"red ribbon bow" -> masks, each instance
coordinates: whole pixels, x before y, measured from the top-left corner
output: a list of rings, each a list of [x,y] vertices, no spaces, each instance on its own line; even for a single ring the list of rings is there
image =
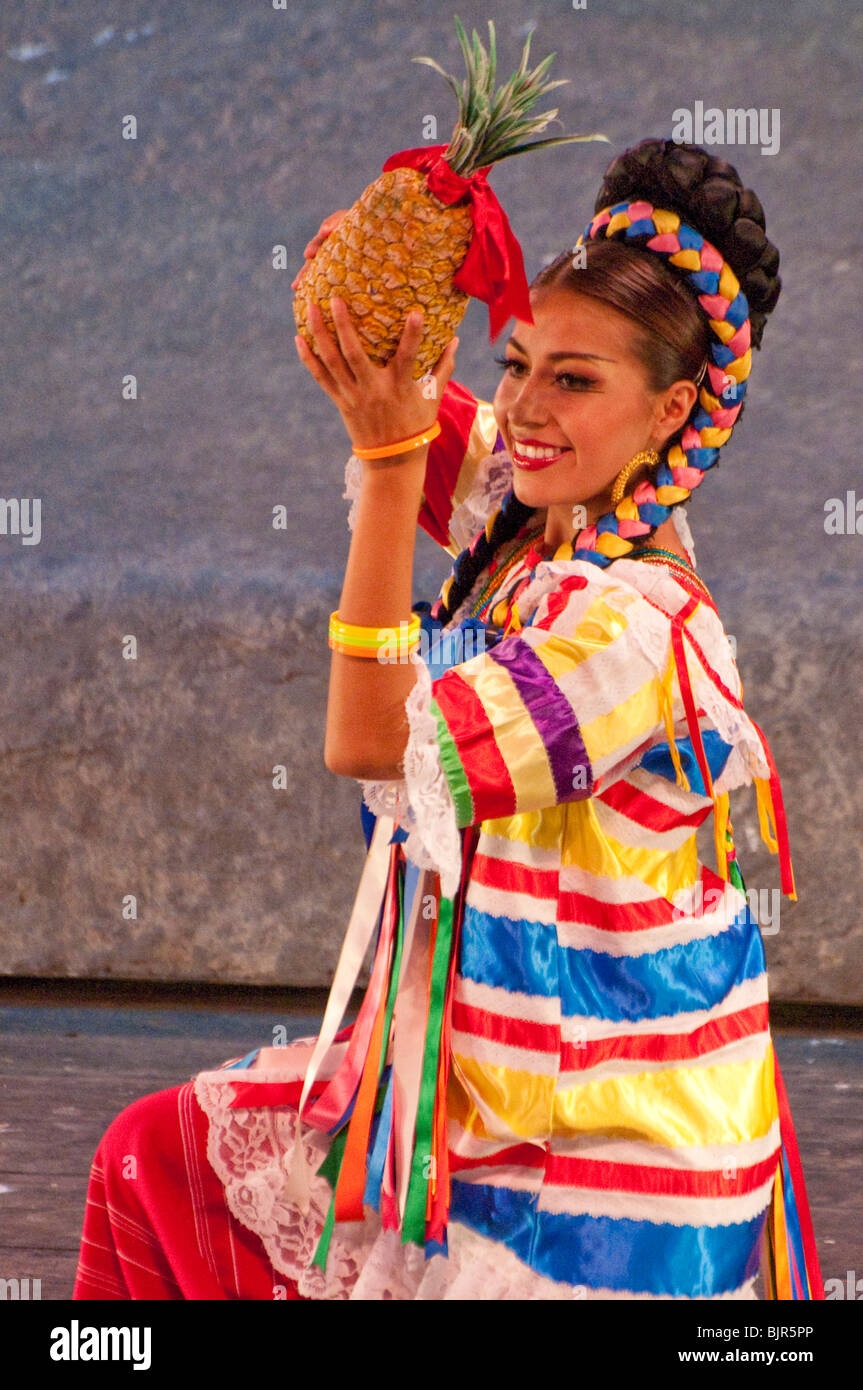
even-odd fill
[[[453,279],[456,289],[489,304],[490,341],[495,339],[512,315],[533,325],[522,252],[505,214],[485,177],[493,165],[482,167],[466,179],[455,172],[442,156],[446,145],[436,145],[404,150],[392,155],[382,167],[384,172],[400,167],[412,167],[427,173],[426,186],[447,207],[467,195],[471,204],[474,232],[466,257]]]

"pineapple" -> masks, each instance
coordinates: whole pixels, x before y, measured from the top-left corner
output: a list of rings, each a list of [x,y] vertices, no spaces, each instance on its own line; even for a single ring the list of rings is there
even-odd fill
[[[295,294],[294,311],[298,332],[315,348],[308,322],[308,304],[318,302],[327,329],[336,337],[329,301],[333,293],[345,299],[359,337],[371,361],[383,366],[396,351],[409,312],[419,306],[424,312],[424,331],[414,374],[421,377],[433,367],[464,314],[469,298],[452,283],[468,251],[473,230],[470,202],[465,197],[448,207],[426,188],[426,175],[413,167],[397,167],[382,174],[362,194],[304,268]],[[557,109],[530,116],[529,110],[542,95],[567,81],[544,82],[553,53],[529,73],[527,65],[532,32],[528,34],[518,71],[495,92],[495,25],[489,20],[489,48],[487,52],[474,29],[472,49],[458,16],[456,24],[468,74],[461,86],[430,57],[413,58],[439,71],[458,97],[459,118],[443,156],[454,172],[466,178],[504,158],[529,150],[562,143],[608,139],[598,134],[555,137],[524,144],[524,137],[540,132],[557,116]]]

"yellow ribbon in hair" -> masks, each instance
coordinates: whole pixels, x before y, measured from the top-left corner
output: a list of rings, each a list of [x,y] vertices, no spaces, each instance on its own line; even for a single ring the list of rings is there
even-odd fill
[[[686,270],[691,271],[701,271],[701,256],[700,252],[692,248],[684,248],[669,257],[669,263]]]
[[[632,548],[632,542],[621,537],[613,532],[609,531],[599,534],[594,548],[599,552],[612,558],[619,558],[629,553]]]

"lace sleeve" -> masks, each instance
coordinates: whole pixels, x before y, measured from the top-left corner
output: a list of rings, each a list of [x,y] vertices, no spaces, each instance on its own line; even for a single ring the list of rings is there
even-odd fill
[[[352,532],[355,528],[358,502],[362,480],[362,464],[352,453],[347,462],[345,472],[345,490],[341,496],[351,502],[347,520],[348,527]]]
[[[512,464],[506,449],[485,456],[479,463],[474,481],[467,496],[454,508],[449,524],[450,534],[461,549],[465,548],[501,504],[512,483]]]
[[[455,806],[442,766],[435,719],[430,709],[431,677],[426,663],[415,648],[410,658],[417,672],[417,681],[405,704],[410,733],[403,761],[405,778],[389,782],[360,780],[366,804],[373,813],[391,815],[408,835],[404,847],[406,858],[419,867],[440,873],[442,893],[450,897],[457,891],[461,870],[461,841],[457,824]]]

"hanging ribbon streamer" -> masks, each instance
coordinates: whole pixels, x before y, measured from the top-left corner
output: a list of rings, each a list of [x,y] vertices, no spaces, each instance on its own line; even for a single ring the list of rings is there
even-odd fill
[[[671,754],[679,785],[686,785],[673,735],[670,686],[671,661],[676,671],[690,735],[707,794],[714,799],[714,825],[720,876],[728,878],[727,857],[720,849],[721,841],[719,823],[728,813],[715,792],[698,722],[698,715],[686,659],[686,642],[694,653],[711,682],[734,708],[743,712],[743,702],[727,688],[709,664],[700,646],[686,625],[699,606],[700,599],[693,595],[676,615],[669,614],[662,606],[645,595],[646,600],[671,622],[672,652],[668,670],[660,688],[660,704],[665,720]],[[758,725],[749,719],[761,743],[769,770],[769,779],[754,778],[762,837],[770,852],[779,854],[782,892],[793,900],[797,899],[780,780],[767,740]]]
[[[456,173],[443,157],[446,144],[408,149],[392,155],[382,166],[383,172],[400,167],[411,167],[427,173],[426,187],[442,203],[448,207],[466,197],[470,201],[474,231],[465,259],[453,278],[455,288],[486,303],[489,308],[490,340],[494,341],[512,315],[527,323],[533,323],[522,251],[507,218],[486,177],[492,165],[485,166],[466,178]]]
[[[310,1199],[310,1175],[302,1141],[301,1126],[304,1108],[319,1070],[333,1043],[354,988],[374,930],[380,918],[381,900],[387,881],[390,856],[389,839],[395,826],[391,817],[379,817],[375,825],[369,850],[327,1004],[321,1029],[308,1065],[298,1106],[295,1143],[284,1191],[287,1199],[295,1202],[304,1214],[308,1212]]]
[[[806,1189],[789,1103],[778,1061],[774,1053],[775,1082],[780,1121],[781,1151],[775,1177],[772,1201],[767,1220],[766,1245],[767,1256],[766,1279],[769,1296],[779,1300],[823,1300],[825,1296]]]
[[[406,1208],[402,1226],[402,1241],[423,1244],[425,1239],[426,1203],[429,1183],[433,1169],[432,1121],[437,1080],[446,983],[452,934],[455,899],[442,896],[434,938],[421,1079]]]
[[[399,916],[400,898],[398,879],[400,846],[394,845],[392,849],[391,871],[376,958],[368,993],[376,1002],[374,1022],[350,1119],[344,1154],[334,1197],[334,1215],[336,1221],[363,1221],[363,1199],[367,1178],[366,1168],[374,1107],[377,1099],[385,1046],[388,996],[393,943]]]

